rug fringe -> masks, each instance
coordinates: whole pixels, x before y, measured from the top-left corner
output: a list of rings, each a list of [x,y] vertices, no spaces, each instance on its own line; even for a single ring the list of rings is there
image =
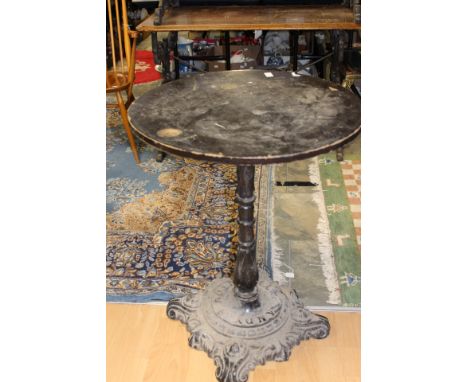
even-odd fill
[[[317,157],[314,157],[308,167],[309,176],[310,182],[319,184],[317,191],[312,193],[312,197],[319,209],[319,217],[317,225],[318,239],[318,244],[319,252],[322,264],[322,271],[325,279],[325,283],[329,293],[329,297],[326,303],[335,304],[341,304],[341,298],[335,264],[330,229],[321,182],[319,165]]]
[[[270,232],[270,239],[271,261],[271,275],[273,280],[278,282],[281,285],[285,285],[289,283],[289,281],[284,275],[284,273],[279,271],[280,267],[284,265],[280,258],[284,255],[283,250],[275,245],[278,237],[275,233],[274,226],[274,209],[275,205],[273,193],[270,197],[270,204],[268,212],[269,218],[270,223],[271,221]],[[272,184],[276,184],[275,171],[274,172],[275,164],[272,167]]]

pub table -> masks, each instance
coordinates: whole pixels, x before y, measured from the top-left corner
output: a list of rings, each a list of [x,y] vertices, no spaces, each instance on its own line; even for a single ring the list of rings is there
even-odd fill
[[[238,245],[234,277],[215,279],[206,286],[205,290],[173,299],[167,305],[167,315],[184,323],[190,333],[189,346],[204,351],[215,361],[217,380],[225,382],[246,382],[250,371],[269,360],[284,361],[288,359],[294,346],[308,338],[323,339],[329,334],[330,328],[327,318],[308,311],[299,300],[294,291],[271,280],[264,270],[258,269],[256,258],[256,240],[254,232],[254,165],[280,163],[312,157],[338,147],[353,139],[360,131],[360,99],[351,92],[333,83],[307,76],[300,76],[295,73],[257,70],[242,70],[187,75],[182,79],[167,83],[146,93],[133,103],[129,109],[129,120],[135,132],[140,138],[164,151],[178,155],[207,161],[231,163],[237,165]]]

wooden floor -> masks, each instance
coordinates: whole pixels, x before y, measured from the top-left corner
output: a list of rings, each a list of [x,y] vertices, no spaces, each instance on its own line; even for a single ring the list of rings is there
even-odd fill
[[[191,349],[187,343],[188,336],[184,326],[179,322],[168,319],[165,315],[165,306],[145,305],[107,304],[107,382],[216,382],[214,363],[204,352]],[[280,363],[269,361],[266,365],[257,367],[250,375],[249,382],[360,382],[360,313],[320,312],[329,318],[332,330],[330,336],[323,340],[310,340],[303,342],[293,350],[289,361]]]

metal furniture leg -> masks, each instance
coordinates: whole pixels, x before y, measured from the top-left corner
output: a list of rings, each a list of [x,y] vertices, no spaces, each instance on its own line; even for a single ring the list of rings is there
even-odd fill
[[[160,48],[157,36],[157,32],[151,32],[151,36],[152,48],[153,57],[155,65],[157,65],[161,63],[160,50]]]
[[[333,53],[331,75],[331,80],[337,83],[341,83],[341,66],[343,62],[344,58],[344,42],[343,31],[339,30],[332,30],[333,46]],[[343,161],[344,155],[343,147],[339,147],[336,151],[336,155],[337,161]]]
[[[167,315],[184,323],[191,334],[188,344],[193,348],[204,351],[213,359],[216,366],[216,378],[221,382],[246,382],[250,371],[269,360],[284,361],[289,358],[292,348],[303,340],[311,338],[322,339],[329,334],[330,328],[327,318],[309,312],[298,299],[294,291],[285,287],[281,287],[269,278],[265,271],[258,269],[256,258],[256,242],[254,231],[254,165],[238,165],[237,170],[238,185],[236,198],[239,213],[238,220],[239,227],[237,257],[233,280],[227,277],[214,280],[202,291],[171,300],[167,307]]]
[[[344,58],[344,44],[343,31],[339,30],[332,30],[332,37],[333,53],[331,76],[331,81],[338,83],[341,83],[341,66],[343,62]]]
[[[180,67],[178,57],[179,56],[178,51],[178,32],[176,31],[174,32],[170,32],[168,37],[169,41],[169,51],[171,50],[173,51],[174,59],[174,69],[175,73],[174,77],[175,79],[179,79],[180,75]]]
[[[226,64],[226,70],[231,70],[231,62],[230,43],[230,33],[229,31],[225,31],[224,35],[225,49],[224,51]]]
[[[292,45],[290,51],[290,60],[292,63],[292,71],[297,71],[298,67],[298,46],[299,32],[300,31],[294,30],[290,32],[292,35]]]

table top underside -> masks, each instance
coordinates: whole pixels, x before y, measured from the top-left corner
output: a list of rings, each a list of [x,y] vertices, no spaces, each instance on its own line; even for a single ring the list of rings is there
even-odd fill
[[[338,147],[356,136],[360,129],[360,99],[348,90],[326,81],[308,76],[298,76],[288,72],[267,72],[260,70],[239,70],[186,75],[183,79],[170,82],[147,92],[129,107],[129,120],[136,133],[147,142],[163,150],[180,156],[213,161],[240,164],[278,163],[311,157]]]
[[[221,31],[226,30],[230,31],[241,30],[319,30],[332,29],[355,30],[360,29],[360,24],[355,23],[353,13],[350,8],[339,6],[290,5],[284,6],[201,6],[168,8],[163,17],[162,25],[154,25],[155,14],[153,14],[137,26],[137,30],[143,32],[184,31]]]

